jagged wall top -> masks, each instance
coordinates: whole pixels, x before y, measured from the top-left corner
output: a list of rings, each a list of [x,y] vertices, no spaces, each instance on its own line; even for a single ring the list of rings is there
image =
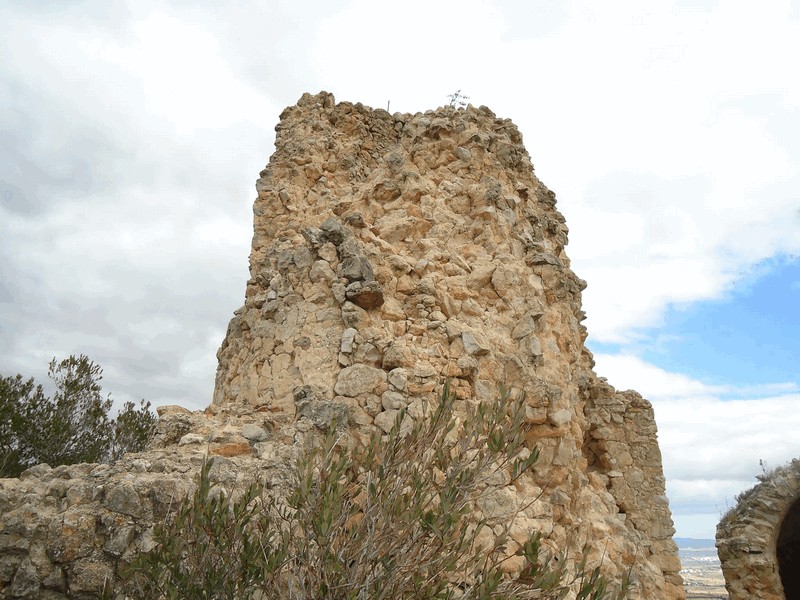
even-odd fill
[[[542,456],[532,473],[511,486],[500,485],[477,506],[481,515],[494,525],[512,520],[519,532],[542,531],[557,547],[591,548],[590,557],[618,575],[633,568],[643,598],[683,598],[681,582],[651,405],[633,392],[619,393],[593,375],[580,301],[585,284],[571,271],[566,253],[567,226],[555,206],[555,196],[537,178],[517,127],[484,107],[444,108],[412,115],[394,114],[344,102],[336,104],[330,94],[307,95],[282,113],[273,156],[257,182],[253,240],[245,305],[236,312],[220,350],[213,413],[255,411],[292,428],[294,444],[302,432],[347,423],[353,435],[391,427],[402,408],[408,422],[423,418],[436,389],[448,378],[460,402],[495,400],[499,381],[527,395],[526,439]]]
[[[498,381],[504,378],[520,385],[535,383],[521,377],[520,359],[547,371],[546,356],[569,351],[571,359],[548,361],[556,380],[568,378],[563,366],[591,356],[582,351],[580,292],[584,285],[569,269],[566,255],[567,229],[562,216],[555,209],[555,197],[535,176],[518,128],[509,119],[498,119],[487,107],[445,108],[412,115],[370,109],[359,104],[335,103],[331,94],[304,95],[297,105],[286,109],[277,128],[276,151],[257,183],[254,234],[245,306],[237,313],[222,349],[214,404],[238,402],[292,412],[292,394],[305,385],[332,391],[339,368],[358,364],[413,367],[439,377],[459,377],[494,346],[503,349],[504,366],[489,361],[479,381],[455,381],[479,397],[493,392]],[[364,330],[366,353],[354,359],[340,356],[340,338],[345,329]],[[273,344],[274,330],[265,321],[276,324],[285,334],[290,322],[299,330],[290,343]],[[466,328],[468,349],[476,339],[481,348],[471,354],[453,342]],[[537,321],[549,322],[552,336],[536,335]],[[241,337],[264,339],[254,359],[252,344]],[[263,366],[274,354],[283,355],[277,368]],[[410,347],[424,354],[412,362],[404,348]],[[453,363],[468,354],[461,368]],[[548,310],[565,301],[564,310]],[[558,331],[574,334],[556,339]]]
[[[475,519],[486,519],[488,537],[510,526],[504,565],[512,572],[520,566],[514,553],[534,531],[544,534],[546,543],[601,567],[612,579],[633,574],[632,600],[684,598],[651,405],[634,392],[618,392],[593,374],[591,354],[584,348],[580,292],[584,284],[571,272],[564,250],[568,232],[551,194],[536,178],[516,127],[484,108],[444,109],[416,115],[391,114],[348,103],[335,104],[331,94],[307,95],[281,115],[274,155],[257,183],[251,269],[244,306],[235,313],[220,351],[214,402],[205,412],[162,406],[158,438],[149,452],[129,456],[112,466],[35,467],[17,480],[0,480],[0,598],[95,597],[123,562],[152,546],[152,526],[186,493],[207,453],[213,455],[217,482],[231,487],[259,476],[276,495],[289,492],[292,461],[334,421],[353,435],[391,426],[401,407],[409,420],[424,418],[426,403],[446,377],[462,403],[495,399],[497,381],[527,392],[526,443],[541,450],[539,463],[512,484],[501,476],[476,499]]]

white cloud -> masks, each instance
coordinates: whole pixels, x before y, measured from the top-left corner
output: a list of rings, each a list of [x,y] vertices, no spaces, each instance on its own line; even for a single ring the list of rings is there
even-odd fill
[[[102,62],[107,62],[127,72],[140,83],[144,104],[142,108],[147,114],[162,117],[180,137],[200,129],[223,129],[240,120],[252,122],[271,108],[263,96],[239,80],[220,54],[220,45],[214,36],[202,27],[156,11],[133,25],[135,40],[130,46],[96,38],[83,45],[84,55]]]
[[[682,374],[668,372],[644,361],[635,356],[626,354],[614,355],[598,353],[594,356],[596,364],[596,372],[609,380],[610,383],[619,389],[634,389],[653,401],[659,400],[672,401],[689,397],[698,400],[711,398],[722,392],[722,388],[717,386],[709,386]]]
[[[253,183],[269,152],[278,110],[225,60],[214,32],[192,20],[156,11],[144,4],[126,13],[121,30],[87,19],[52,18],[22,11],[7,11],[2,44],[15,48],[16,60],[1,65],[0,108],[12,118],[6,124],[19,141],[0,173],[0,179],[14,184],[11,201],[0,206],[4,264],[17,301],[4,310],[3,372],[19,372],[42,379],[49,358],[84,352],[105,368],[105,386],[119,401],[146,397],[156,403],[183,403],[200,409],[210,403],[216,359],[230,313],[240,304],[247,275],[247,256],[252,230]]]
[[[700,539],[715,539],[715,527],[713,523],[720,518],[720,513],[724,512],[724,508],[719,511],[708,513],[676,514],[673,510],[673,519],[677,532],[676,537],[686,537]]]
[[[320,22],[310,53],[316,72],[316,78],[324,88],[336,94],[338,99],[356,101],[382,108],[391,100],[391,111],[419,111],[447,103],[446,95],[460,88],[475,101],[489,103],[477,95],[485,80],[491,80],[494,72],[507,70],[508,66],[496,64],[498,44],[504,29],[503,14],[488,0],[465,0],[456,7],[448,3],[411,0],[401,6],[364,0],[354,0],[343,10]]]

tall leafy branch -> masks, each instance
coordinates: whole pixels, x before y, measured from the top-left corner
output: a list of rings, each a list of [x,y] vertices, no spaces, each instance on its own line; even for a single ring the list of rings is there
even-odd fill
[[[116,418],[109,416],[112,405],[111,397],[102,395],[102,368],[84,355],[73,356],[60,361],[52,360],[47,373],[55,388],[52,398],[46,395],[42,386],[36,384],[32,378],[25,380],[21,375],[0,377],[0,477],[16,477],[29,467],[42,463],[54,466],[81,463],[104,462],[120,458],[125,452],[143,450],[152,435],[156,418],[150,410],[150,403],[143,400],[138,407],[132,402],[126,402]]]

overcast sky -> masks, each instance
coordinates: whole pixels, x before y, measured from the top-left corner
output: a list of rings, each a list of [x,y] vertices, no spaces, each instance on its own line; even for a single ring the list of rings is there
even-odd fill
[[[85,352],[105,369],[104,387],[119,403],[132,398],[203,409],[211,400],[216,358],[229,318],[243,300],[251,235],[254,182],[272,152],[278,114],[306,91],[331,91],[337,98],[408,113],[436,108],[456,89],[518,123],[539,177],[555,192],[569,226],[572,268],[590,284],[583,297],[598,372],[621,390],[632,386],[654,402],[671,504],[679,536],[712,537],[721,512],[761,473],[760,459],[771,468],[800,455],[800,198],[800,0],[763,2],[686,0],[594,2],[535,0],[404,0],[213,2],[90,1],[2,2],[0,12],[0,374],[44,377],[49,359]]]

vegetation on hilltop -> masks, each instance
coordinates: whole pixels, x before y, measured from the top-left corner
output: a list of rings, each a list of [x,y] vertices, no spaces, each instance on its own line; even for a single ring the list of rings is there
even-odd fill
[[[48,375],[55,386],[55,393],[51,398],[46,395],[41,385],[36,385],[32,377],[26,381],[21,375],[0,377],[0,477],[17,477],[25,470],[38,464],[45,463],[52,466],[113,461],[127,452],[143,450],[153,434],[156,417],[150,410],[150,403],[142,400],[138,406],[127,401],[115,419],[108,416],[113,402],[101,393],[102,368],[84,355],[73,356],[58,362],[54,357],[49,366]]]

